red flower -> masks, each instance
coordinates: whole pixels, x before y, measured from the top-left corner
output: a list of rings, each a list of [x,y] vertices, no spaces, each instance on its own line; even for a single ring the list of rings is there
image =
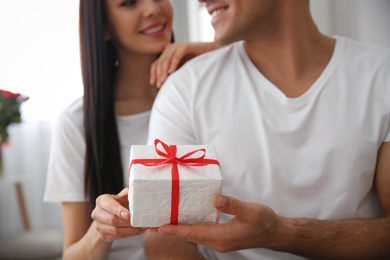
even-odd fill
[[[22,95],[18,93],[13,93],[9,91],[5,90],[1,90],[0,88],[0,96],[1,94],[4,98],[9,99],[15,99],[19,97],[20,96]]]
[[[15,123],[21,123],[21,112],[20,107],[22,103],[29,98],[18,93],[13,93],[9,91],[0,89],[0,144],[7,142],[8,138],[8,133],[7,129],[10,124]]]
[[[29,98],[26,96],[24,96],[19,93],[14,93],[6,90],[0,89],[0,96],[4,97],[6,99],[13,99],[17,100],[16,99],[21,102],[25,101]]]

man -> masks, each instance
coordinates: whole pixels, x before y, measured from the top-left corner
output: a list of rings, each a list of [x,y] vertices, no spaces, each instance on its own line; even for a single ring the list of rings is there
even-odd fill
[[[145,249],[150,259],[193,259],[205,257],[209,259],[292,259],[299,258],[390,259],[390,53],[388,49],[367,46],[343,37],[329,37],[320,33],[311,17],[308,0],[203,0],[211,16],[217,42],[231,45],[195,59],[171,76],[159,93],[152,112],[149,136],[149,144],[156,138],[170,144],[212,144],[216,147],[224,180],[223,193],[227,195],[215,197],[215,206],[222,213],[220,225],[166,225],[146,234]],[[197,250],[196,243],[202,249],[203,257]]]

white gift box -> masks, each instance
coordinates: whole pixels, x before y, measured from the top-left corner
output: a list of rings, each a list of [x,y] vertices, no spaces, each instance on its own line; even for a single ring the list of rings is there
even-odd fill
[[[133,163],[138,159],[152,159],[167,160],[164,156],[158,155],[154,145],[132,145],[130,155],[129,184],[129,190],[128,197],[131,216],[131,225],[134,227],[159,227],[166,224],[171,224],[172,186],[172,163],[166,163],[155,166],[148,165],[146,166],[140,163]],[[179,224],[214,223],[218,223],[219,219],[219,213],[214,207],[214,196],[222,193],[222,178],[219,165],[213,164],[194,166],[185,163],[177,165],[179,180],[178,211],[177,220]],[[210,145],[178,145],[176,148],[176,159],[193,151],[200,149],[205,149],[203,153],[206,160],[212,159],[216,161],[217,157],[214,147]],[[191,155],[186,159],[197,158],[202,151],[199,151]]]

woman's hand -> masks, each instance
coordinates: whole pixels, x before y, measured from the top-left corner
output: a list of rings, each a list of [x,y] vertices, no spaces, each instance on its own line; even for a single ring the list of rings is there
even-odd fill
[[[167,45],[162,53],[158,59],[153,63],[151,67],[150,80],[150,85],[156,85],[159,89],[163,84],[168,76],[179,68],[186,62],[191,59],[199,55],[212,50],[216,49],[220,47],[217,43],[211,42],[206,42],[202,43],[172,43]]]
[[[110,242],[122,238],[139,235],[145,232],[146,229],[139,228],[135,228],[130,225],[130,213],[128,209],[128,201],[127,197],[128,193],[128,188],[124,188],[119,194],[115,195],[105,194],[98,197],[96,201],[96,205],[91,215],[92,219],[95,221],[95,225],[96,229],[100,235],[101,239]]]

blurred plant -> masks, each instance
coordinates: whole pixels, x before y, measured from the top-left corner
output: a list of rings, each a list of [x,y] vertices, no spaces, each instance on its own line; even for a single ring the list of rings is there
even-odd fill
[[[17,93],[13,93],[9,91],[0,89],[0,146],[8,141],[9,135],[7,129],[10,124],[15,123],[21,123],[21,111],[20,107],[22,103],[28,99],[28,97]]]

